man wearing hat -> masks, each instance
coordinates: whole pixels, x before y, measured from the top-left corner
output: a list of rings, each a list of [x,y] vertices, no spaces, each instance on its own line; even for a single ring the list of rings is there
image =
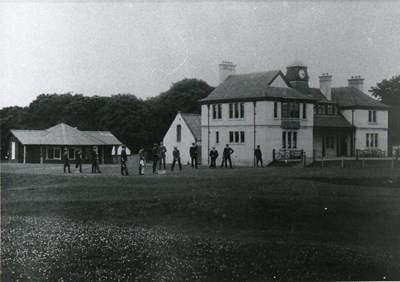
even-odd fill
[[[179,167],[180,170],[182,170],[182,168],[180,156],[180,152],[178,148],[176,147],[174,147],[174,149],[172,153],[173,155],[173,162],[171,167],[171,171],[175,170],[174,169],[174,167],[177,160]]]
[[[226,146],[223,151],[223,160],[221,164],[221,168],[223,168],[224,163],[225,164],[225,168],[227,168],[227,162],[229,161],[230,168],[232,168],[232,165],[231,156],[234,151],[233,149],[229,147],[229,144],[226,144]]]
[[[159,158],[158,151],[158,144],[156,143],[154,143],[154,145],[152,149],[153,166],[153,173],[156,173],[157,163]]]
[[[94,146],[91,153],[92,170],[92,173],[101,173],[98,163],[99,163],[99,160],[96,146]]]
[[[190,151],[189,151],[191,159],[191,166],[193,169],[193,164],[195,164],[195,165],[196,170],[198,168],[197,161],[198,149],[195,143],[192,143],[192,146],[190,147]]]
[[[81,150],[79,147],[76,151],[75,158],[76,169],[80,168],[79,169],[79,172],[82,173],[82,155]]]
[[[161,165],[163,164],[164,171],[166,168],[166,162],[165,164],[166,158],[166,154],[167,150],[165,146],[164,147],[163,142],[160,142],[160,146],[158,147],[159,163],[159,168],[161,171]]]
[[[62,159],[63,157],[64,167],[64,173],[66,172],[66,168],[68,168],[68,173],[71,173],[70,167],[70,163],[68,153],[68,148],[66,148],[65,147],[63,156]]]
[[[210,155],[211,161],[210,168],[216,168],[216,160],[219,155],[217,150],[216,150],[214,146],[211,151],[210,149],[209,157]]]
[[[121,159],[121,175],[124,176],[124,175],[128,176],[129,174],[127,166],[127,159],[128,161],[126,150],[126,146],[124,145],[122,146]]]

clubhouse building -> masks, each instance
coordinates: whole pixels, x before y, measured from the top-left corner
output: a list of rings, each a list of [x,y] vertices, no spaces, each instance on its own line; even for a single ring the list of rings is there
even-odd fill
[[[81,131],[64,123],[62,123],[44,130],[30,130],[12,129],[8,136],[10,152],[10,162],[25,163],[61,163],[64,150],[68,149],[69,159],[74,162],[77,150],[81,150],[83,163],[89,163],[91,159],[91,154],[94,147],[98,154],[100,163],[106,164],[113,163],[112,152],[117,150],[122,143],[109,131]]]
[[[280,70],[236,75],[235,66],[230,62],[223,62],[219,65],[220,71],[220,85],[207,97],[201,100],[201,117],[202,163],[208,164],[208,152],[214,146],[221,152],[227,143],[236,151],[232,156],[235,165],[254,165],[254,149],[260,144],[264,161],[268,163],[283,155],[285,159],[299,159],[304,153],[308,158],[317,157],[333,158],[344,156],[356,156],[360,150],[373,153],[385,154],[388,149],[388,107],[363,93],[363,79],[359,76],[348,79],[348,87],[331,87],[332,76],[326,73],[319,76],[320,88],[309,88],[309,77],[306,66],[299,61],[288,66],[285,75]]]

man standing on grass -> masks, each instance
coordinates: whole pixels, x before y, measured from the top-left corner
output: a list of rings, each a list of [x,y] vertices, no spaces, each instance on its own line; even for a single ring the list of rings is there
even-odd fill
[[[156,173],[157,163],[157,162],[159,158],[158,151],[158,147],[157,143],[154,143],[154,145],[152,149],[153,166],[153,173]]]
[[[163,142],[160,142],[160,146],[158,147],[159,163],[159,168],[161,171],[161,165],[163,162],[163,166],[164,170],[166,169],[166,165],[165,162],[167,149],[166,148],[163,144]]]
[[[80,149],[78,148],[76,152],[75,160],[76,164],[76,169],[80,168],[79,169],[79,172],[82,173],[82,154]]]
[[[174,149],[172,153],[173,155],[173,162],[171,167],[171,171],[175,170],[174,169],[174,167],[177,160],[179,166],[179,170],[182,170],[182,168],[180,156],[180,152],[178,148],[176,147],[174,147]]]
[[[96,147],[93,147],[92,153],[91,155],[92,169],[92,173],[101,173],[98,163],[99,163],[98,153],[97,155]]]
[[[121,159],[121,175],[124,176],[124,175],[128,176],[129,174],[127,166],[127,162],[128,160],[126,150],[126,146],[124,145],[122,146]]]
[[[227,168],[227,161],[229,161],[230,168],[232,168],[231,154],[233,154],[234,150],[228,146],[230,145],[228,144],[227,143],[225,149],[224,147],[223,156],[223,160],[221,164],[221,168],[223,168],[224,163],[225,164],[225,168]]]
[[[210,168],[216,168],[216,160],[219,155],[217,150],[213,147],[209,154],[209,155],[211,159],[211,161]]]
[[[256,164],[258,168],[259,166],[259,162],[261,163],[261,167],[263,167],[262,153],[260,149],[260,145],[257,145],[257,148],[255,150]]]
[[[68,168],[68,173],[71,173],[70,167],[70,163],[68,153],[68,149],[66,148],[65,147],[63,157],[62,157],[63,159],[64,167],[63,169],[65,174],[66,172],[66,168]]]
[[[196,169],[198,168],[197,161],[198,149],[196,144],[194,143],[193,142],[191,148],[190,146],[190,150],[189,154],[190,152],[191,162],[191,166],[193,169],[193,163],[195,163],[195,167]]]

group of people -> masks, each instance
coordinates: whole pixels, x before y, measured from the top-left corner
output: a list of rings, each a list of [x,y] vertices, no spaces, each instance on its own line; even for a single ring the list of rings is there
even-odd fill
[[[166,169],[166,154],[167,150],[161,141],[160,144],[155,143],[152,149],[153,167],[153,173],[157,173],[157,163],[159,167],[159,170]],[[231,155],[235,152],[227,143],[226,146],[223,150],[221,168],[226,167],[227,169],[229,161],[229,167],[232,168],[232,162]],[[120,160],[121,164],[121,176],[128,176],[129,174],[127,163],[128,161],[128,156],[126,152],[126,146],[122,146],[121,156]],[[189,152],[191,160],[191,167],[197,169],[198,169],[198,146],[193,142]],[[96,147],[93,147],[91,154],[92,173],[101,173],[99,166],[99,159]],[[172,161],[171,171],[173,171],[177,162],[180,170],[182,170],[181,158],[179,149],[175,146],[172,152],[173,162]],[[145,157],[145,151],[143,147],[139,150],[139,175],[144,175],[144,169],[146,164]],[[216,163],[219,153],[214,146],[209,152],[209,156],[211,161],[209,168],[216,168]],[[64,165],[64,172],[65,174],[67,169],[69,174],[71,172],[68,148],[65,148],[64,153],[62,157]],[[79,172],[82,172],[82,153],[80,149],[77,149],[75,153],[75,163],[77,170],[79,167]],[[255,155],[257,168],[260,164],[263,168],[262,154],[259,144],[254,153]]]
[[[96,149],[96,147],[93,147],[91,154],[92,173],[101,173],[99,166],[99,160],[98,153]],[[64,166],[63,169],[65,174],[68,169],[68,173],[71,173],[70,161],[69,152],[68,148],[65,148],[62,157],[62,158]],[[79,169],[79,172],[82,173],[82,153],[80,149],[78,148],[75,152],[75,163],[76,169]]]

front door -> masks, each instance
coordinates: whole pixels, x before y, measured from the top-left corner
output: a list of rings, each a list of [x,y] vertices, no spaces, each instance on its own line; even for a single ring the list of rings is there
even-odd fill
[[[340,136],[340,155],[343,156],[347,156],[347,149],[348,137],[346,136]]]

